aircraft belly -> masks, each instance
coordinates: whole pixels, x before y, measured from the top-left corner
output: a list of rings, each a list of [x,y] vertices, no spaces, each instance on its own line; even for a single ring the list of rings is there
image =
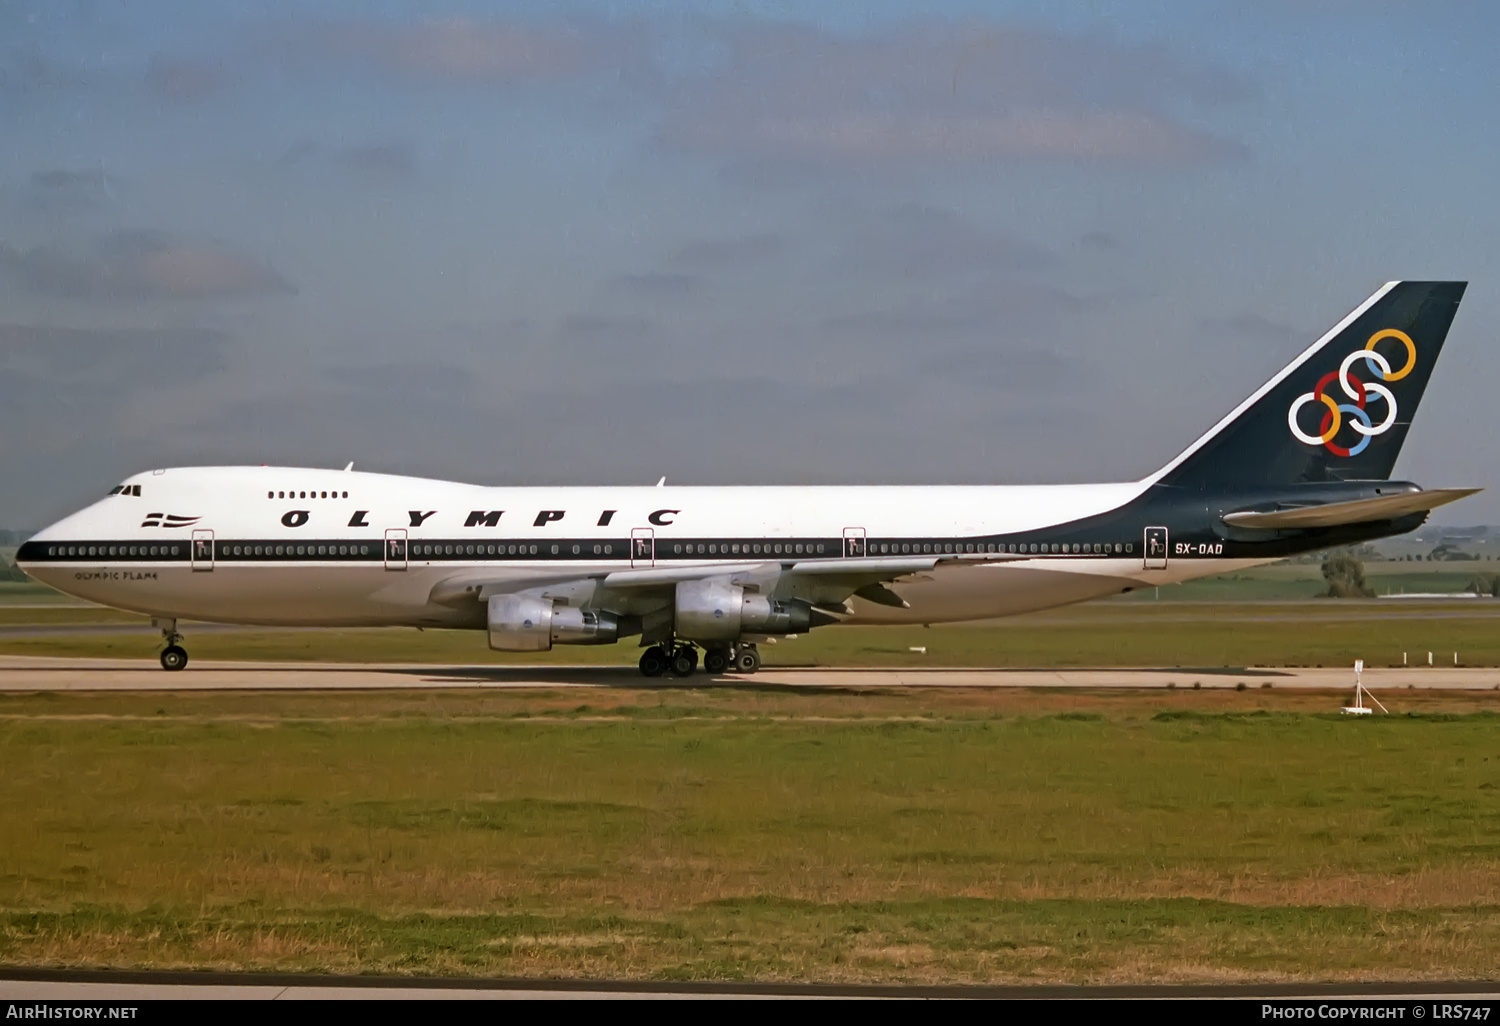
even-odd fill
[[[184,566],[163,567],[51,566],[28,570],[38,580],[87,601],[148,615],[224,623],[272,626],[476,626],[468,612],[428,603],[433,586],[451,574],[451,568],[417,568],[391,573],[378,566],[234,566],[221,563],[211,571],[196,571]]]
[[[1267,560],[1178,560],[1161,570],[1144,571],[1140,558],[1124,560],[1045,560],[940,569],[888,585],[911,606],[908,610],[876,604],[856,597],[850,600],[855,615],[843,621],[847,625],[952,622],[994,618],[1045,609],[1121,593],[1127,590],[1171,584],[1259,565]]]
[[[381,566],[238,566],[221,562],[212,571],[195,571],[186,566],[34,565],[27,570],[44,583],[85,600],[153,616],[262,626],[425,626],[481,629],[484,625],[479,605],[447,606],[429,601],[435,587],[454,578],[456,566],[413,566],[404,571],[387,571]],[[854,615],[842,622],[855,624],[955,622],[999,617],[1083,601],[1141,587],[1161,586],[1260,564],[1266,560],[1178,559],[1162,570],[1143,570],[1140,560],[1083,559],[1077,560],[1036,560],[1000,564],[944,566],[889,585],[911,608],[901,609],[851,598]],[[509,573],[521,579],[537,573],[550,580],[556,575],[538,568],[513,567]]]

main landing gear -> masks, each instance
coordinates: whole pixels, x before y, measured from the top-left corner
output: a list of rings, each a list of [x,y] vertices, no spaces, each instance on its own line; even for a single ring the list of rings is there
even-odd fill
[[[697,649],[690,643],[680,642],[672,645],[659,645],[648,648],[641,657],[639,667],[642,674],[648,677],[659,677],[668,673],[677,677],[689,677],[696,671],[699,661]],[[760,657],[755,644],[743,644],[732,648],[716,647],[705,650],[702,661],[705,671],[714,675],[730,672],[747,674],[756,672],[760,667]]]
[[[698,655],[695,647],[687,643],[679,643],[671,646],[652,646],[644,652],[639,662],[640,671],[647,677],[659,677],[669,672],[675,676],[689,676],[696,670],[698,663]]]
[[[160,661],[164,670],[171,672],[180,671],[188,664],[188,654],[181,644],[184,639],[176,630],[176,620],[153,620],[153,625],[159,627],[166,645],[160,654]]]

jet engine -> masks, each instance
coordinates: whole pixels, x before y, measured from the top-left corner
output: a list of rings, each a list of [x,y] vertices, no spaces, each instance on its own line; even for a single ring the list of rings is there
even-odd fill
[[[680,581],[675,588],[675,632],[681,638],[702,643],[735,641],[743,634],[801,634],[816,626],[837,622],[836,618],[817,612],[808,603],[798,600],[778,601],[721,580]]]
[[[489,648],[507,651],[549,651],[553,644],[608,644],[619,638],[619,621],[613,614],[602,610],[588,610],[565,606],[555,606],[553,600],[530,595],[494,595],[488,601]]]

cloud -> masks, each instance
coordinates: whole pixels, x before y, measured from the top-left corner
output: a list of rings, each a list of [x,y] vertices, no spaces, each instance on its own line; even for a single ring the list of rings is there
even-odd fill
[[[640,340],[651,332],[654,322],[644,317],[591,314],[576,314],[565,317],[558,331],[564,339],[586,342]]]
[[[336,164],[349,169],[376,176],[392,179],[414,177],[417,172],[417,158],[415,148],[411,143],[402,141],[370,143],[347,147],[334,153],[332,159]]]
[[[1161,48],[1127,46],[1096,37],[1068,37],[1046,32],[914,24],[882,35],[847,38],[807,28],[749,30],[737,35],[728,69],[693,89],[660,134],[667,143],[748,158],[847,164],[917,160],[963,162],[998,160],[1100,161],[1151,164],[1195,163],[1239,156],[1243,148],[1188,124],[1175,112],[1184,107],[1209,107],[1246,98],[1252,92],[1242,80],[1222,72],[1188,65]]]
[[[84,76],[75,70],[68,70],[32,45],[12,46],[0,46],[0,94],[9,93],[24,94],[59,88],[74,87],[84,83]]]
[[[103,395],[122,392],[138,386],[156,386],[196,380],[225,367],[224,351],[232,337],[221,331],[193,327],[80,329],[51,326],[0,323],[0,393],[7,401],[0,406],[23,401],[24,397],[67,395],[70,404],[92,404]],[[22,438],[30,432],[9,435]]]
[[[319,34],[325,50],[336,55],[368,61],[389,72],[413,77],[477,82],[509,82],[574,76],[590,67],[596,42],[579,31],[564,27],[534,26],[502,21],[481,21],[459,17],[401,25],[354,22],[330,24]]]
[[[1081,365],[1051,350],[1021,347],[1007,350],[979,350],[943,353],[925,360],[919,365],[919,372],[925,377],[941,379],[971,387],[1028,393],[1057,391],[1066,387],[1075,388],[1094,376]]]
[[[1202,318],[1198,322],[1199,330],[1213,337],[1246,342],[1283,349],[1294,344],[1302,335],[1289,325],[1271,320],[1256,314],[1241,314],[1227,317]]]
[[[163,464],[167,455],[193,443],[196,431],[159,425],[205,381],[225,368],[233,337],[220,331],[196,327],[86,329],[0,322],[0,436],[10,444],[0,449],[0,477],[12,484],[0,498],[0,514],[11,527],[38,526],[97,497],[123,473]]]
[[[1237,154],[1237,147],[1146,112],[1041,110],[986,113],[960,113],[831,110],[804,114],[753,114],[737,120],[716,118],[677,127],[674,138],[707,149],[772,153],[853,161],[938,157],[949,159],[1013,158],[1170,163],[1216,159]]]
[[[624,292],[650,298],[674,298],[686,296],[694,292],[700,287],[701,280],[693,274],[652,272],[648,273],[620,275],[611,280],[614,287]]]
[[[23,202],[34,209],[50,211],[78,211],[98,208],[113,198],[112,182],[101,167],[87,169],[53,168],[33,172],[20,196]]]
[[[664,472],[675,483],[867,483],[902,476],[909,480],[973,479],[984,474],[969,468],[988,443],[964,428],[1014,414],[1000,402],[984,408],[918,399],[911,379],[866,381],[855,387],[809,382],[801,375],[729,370],[696,378],[688,388],[657,380],[648,386],[672,400],[642,405],[640,388],[623,388],[613,379],[582,381],[565,371],[541,376],[523,389],[497,391],[475,386],[472,373],[440,365],[390,365],[362,375],[308,380],[298,394],[227,401],[196,425],[191,445],[207,438],[210,452],[227,447],[301,465],[339,466],[353,458],[358,469],[479,482],[542,484],[652,483]],[[931,437],[960,435],[968,440],[958,457],[938,465],[931,451]],[[930,430],[913,434],[909,418],[891,413],[916,409]],[[525,445],[496,448],[494,438],[523,438]],[[726,416],[724,404],[738,400],[747,412]],[[601,439],[630,438],[629,446],[601,444]]]
[[[50,192],[79,192],[92,193],[101,188],[103,181],[102,172],[92,169],[80,171],[64,169],[52,169],[32,173],[29,183],[33,188]]]
[[[160,100],[181,103],[199,103],[211,98],[223,90],[229,82],[222,65],[187,58],[159,55],[152,60],[147,72],[146,82],[153,94]]]
[[[0,279],[35,294],[84,299],[138,300],[143,299],[184,300],[215,298],[241,298],[290,293],[296,290],[273,269],[248,257],[220,247],[177,239],[164,233],[148,231],[118,231],[108,236],[91,254],[79,255],[48,247],[38,247],[22,251],[0,244]]]
[[[316,141],[306,138],[302,138],[291,144],[276,160],[277,165],[284,167],[294,167],[315,156],[320,152],[320,146]]]
[[[671,259],[672,265],[703,270],[717,270],[737,268],[764,260],[781,253],[785,248],[785,241],[779,234],[761,233],[730,239],[708,239],[695,241],[682,247]]]
[[[872,342],[905,347],[918,343],[928,347],[958,341],[983,342],[989,345],[1031,346],[1052,339],[1067,318],[1091,309],[1094,304],[1057,287],[1020,281],[1002,276],[987,276],[950,291],[925,290],[905,296],[886,308],[830,317],[822,323],[826,329],[859,336]]]
[[[876,271],[909,279],[917,277],[1000,272],[1023,272],[1044,269],[1056,264],[1053,256],[1043,248],[982,227],[949,210],[912,203],[859,219],[842,245],[839,261],[842,269],[854,271]]]

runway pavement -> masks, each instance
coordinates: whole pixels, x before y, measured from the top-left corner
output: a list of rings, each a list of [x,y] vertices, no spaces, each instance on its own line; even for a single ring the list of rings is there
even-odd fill
[[[89,659],[0,655],[0,692],[264,690],[329,690],[575,687],[621,687],[737,685],[865,689],[876,687],[1206,688],[1261,688],[1340,689],[1353,686],[1353,668],[1186,668],[988,669],[770,668],[751,676],[697,674],[690,678],[644,679],[634,667],[397,664],[383,665],[311,663],[195,662],[176,674],[163,671],[155,660]],[[1370,689],[1500,690],[1500,668],[1425,667],[1365,669],[1362,682]]]
[[[1500,983],[1491,981],[1328,982],[1278,982],[1258,984],[1032,985],[930,985],[724,981],[679,982],[623,980],[337,976],[209,971],[151,971],[0,968],[0,1001],[145,1001],[170,999],[307,1000],[555,999],[790,998],[1107,999],[1169,999],[1366,1001],[1371,1000],[1493,1002],[1500,998]]]

